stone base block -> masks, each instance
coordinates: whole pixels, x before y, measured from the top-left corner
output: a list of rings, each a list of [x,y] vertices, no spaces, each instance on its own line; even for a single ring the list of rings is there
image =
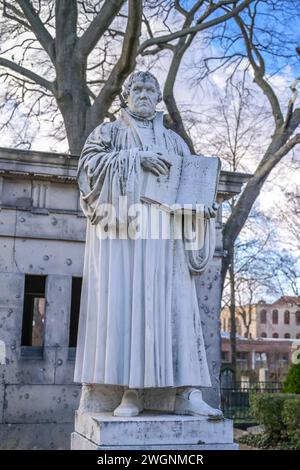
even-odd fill
[[[72,436],[71,449],[76,450],[134,450],[218,450],[234,450],[238,448],[233,442],[233,426],[231,420],[210,421],[205,418],[170,414],[161,414],[153,412],[144,412],[139,417],[125,418],[115,417],[110,413],[84,413],[77,411],[75,421],[75,432]]]

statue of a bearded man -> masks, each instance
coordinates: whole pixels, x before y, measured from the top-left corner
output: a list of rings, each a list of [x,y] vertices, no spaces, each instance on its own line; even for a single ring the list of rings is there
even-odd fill
[[[171,130],[164,127],[162,112],[156,112],[156,105],[161,99],[161,91],[157,80],[150,72],[135,72],[129,78],[124,88],[124,97],[129,105],[116,121],[102,123],[88,137],[79,161],[78,176],[82,208],[88,220],[75,375],[75,381],[89,384],[124,385],[123,399],[114,412],[114,416],[137,416],[143,409],[143,389],[176,387],[175,413],[221,417],[221,411],[210,406],[202,399],[201,387],[210,387],[211,383],[195,286],[195,274],[201,274],[211,260],[214,249],[214,230],[207,231],[205,243],[209,244],[209,253],[205,261],[194,252],[186,252],[183,239],[140,237],[128,237],[126,224],[118,209],[120,197],[126,197],[127,208],[136,203],[143,205],[143,217],[151,215],[157,208],[146,202],[141,202],[141,185],[145,172],[152,172],[155,176],[167,175],[171,167],[174,154],[183,158],[190,155],[189,149],[181,137]],[[116,224],[103,223],[103,206],[111,205],[115,208]],[[215,206],[205,209],[211,221],[217,211]]]

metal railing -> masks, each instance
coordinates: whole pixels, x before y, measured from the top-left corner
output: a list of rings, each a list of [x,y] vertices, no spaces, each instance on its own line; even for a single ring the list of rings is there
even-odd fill
[[[251,393],[277,393],[282,391],[283,384],[280,382],[257,382],[251,383],[242,381],[236,383],[234,387],[221,387],[221,407],[226,418],[229,418],[234,420],[247,421],[251,422],[255,418],[251,415],[250,406],[250,402],[249,398]]]

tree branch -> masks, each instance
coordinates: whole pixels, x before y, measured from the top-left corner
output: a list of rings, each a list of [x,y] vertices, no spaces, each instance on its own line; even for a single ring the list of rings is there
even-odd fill
[[[78,15],[77,2],[76,0],[56,0],[55,10],[56,30],[56,36],[55,40],[57,56],[60,50],[64,57],[67,50],[74,52],[73,51],[77,38],[77,19]]]
[[[185,129],[182,118],[175,99],[174,92],[174,87],[177,75],[180,67],[181,61],[186,51],[190,46],[197,32],[193,32],[187,39],[185,36],[180,38],[175,46],[173,46],[173,57],[170,65],[163,92],[163,98],[168,110],[169,118],[167,121],[168,126],[179,134],[186,142],[192,154],[196,153],[195,152],[194,146],[192,141]],[[194,16],[198,10],[203,4],[203,0],[200,0],[195,3],[192,9],[188,12],[184,10],[185,21],[183,27],[183,29],[189,28],[194,19]],[[217,8],[216,4],[209,6],[202,16],[198,19],[196,24],[200,24],[212,11],[212,10]],[[163,45],[158,45],[156,49],[158,49],[166,46],[167,44]],[[145,51],[142,55],[147,53],[149,51]],[[180,6],[179,1],[176,6]]]
[[[169,69],[164,88],[163,93],[163,99],[166,105],[170,118],[169,127],[178,133],[185,141],[190,149],[191,153],[195,154],[195,150],[192,141],[185,129],[179,109],[178,109],[174,94],[174,86],[181,62],[183,56],[185,52],[190,45],[195,35],[191,35],[187,42],[184,38],[180,38],[176,47],[174,51],[172,60]]]
[[[39,85],[45,88],[53,93],[55,92],[55,87],[54,83],[47,80],[35,73],[9,60],[4,58],[0,58],[0,66],[6,67],[33,81]]]
[[[293,112],[291,117],[289,121],[288,129],[294,131],[300,124],[300,108],[296,108]]]
[[[224,22],[238,14],[240,12],[254,0],[244,0],[241,4],[233,9],[229,12],[217,18],[211,20],[204,23],[197,24],[196,26],[184,28],[181,30],[170,34],[148,39],[142,43],[138,50],[138,54],[140,54],[148,47],[172,41],[178,38],[204,30],[217,25]]]
[[[141,32],[142,12],[142,0],[129,0],[128,5],[128,18],[123,45],[119,60],[118,60],[106,82],[95,101],[89,112],[89,120],[87,128],[87,132],[90,132],[94,126],[94,121],[102,122],[111,104],[116,96],[120,91],[123,84],[128,75],[132,72],[135,66],[138,45]]]
[[[153,39],[154,35],[153,33],[149,22],[144,13],[143,16],[143,23],[145,23],[147,31],[151,39],[152,37]]]
[[[191,10],[188,11],[188,15],[193,16],[198,11],[200,7],[204,4],[205,0],[199,0],[192,6]],[[219,3],[223,3],[224,0],[223,0]],[[210,5],[208,9],[212,8],[211,7],[211,5]]]
[[[15,21],[27,29],[31,30],[31,29],[30,25],[23,20],[23,16],[22,12],[18,10],[15,6],[11,4],[4,0],[3,5],[3,17],[5,17],[14,21]],[[12,11],[17,16],[14,16],[8,12],[8,9]]]
[[[72,83],[75,80],[85,79],[85,68],[84,66],[80,68],[80,64],[74,54],[77,43],[77,19],[78,17],[77,0],[56,0],[55,7],[55,19],[56,35],[55,39],[56,59],[56,73],[58,88],[58,98],[62,100],[71,93]],[[75,69],[75,63],[79,66]],[[83,76],[81,75],[83,69]]]
[[[272,111],[275,123],[276,128],[281,127],[284,121],[280,106],[279,101],[273,89],[264,77],[265,71],[265,66],[263,58],[258,50],[251,41],[244,24],[240,17],[237,15],[235,19],[241,31],[245,44],[248,58],[251,65],[254,71],[254,80],[261,89],[267,98],[270,104]],[[253,51],[257,57],[259,63],[257,64],[255,59],[253,55]]]
[[[272,154],[270,154],[270,147],[275,146],[273,141],[254,174],[252,178],[248,182],[243,192],[234,207],[230,216],[227,221],[223,231],[223,241],[225,250],[230,250],[241,230],[248,216],[255,201],[258,196],[263,185],[269,175],[273,169],[284,156],[296,145],[300,143],[300,134],[297,134],[282,145]],[[275,140],[280,137],[275,136]]]
[[[25,16],[31,27],[32,32],[33,32],[45,51],[47,52],[50,58],[53,63],[55,62],[55,57],[54,40],[43,24],[37,13],[35,11],[30,1],[28,0],[16,0],[23,12]]]
[[[297,78],[297,79],[293,81],[293,82],[290,86],[291,92],[292,90],[292,95],[288,103],[287,111],[285,120],[284,125],[286,129],[289,125],[290,121],[293,116],[293,111],[295,102],[297,98],[298,94],[297,86],[299,85],[300,81],[300,77]]]
[[[118,13],[120,9],[124,3],[124,0],[106,0],[103,5],[101,9],[82,36],[80,38],[78,44],[78,49],[79,53],[86,57],[88,56],[114,19]]]
[[[141,53],[141,56],[154,55],[155,55],[162,51],[167,49],[172,51],[173,53],[175,50],[175,48],[176,46],[169,44],[161,44],[156,47],[152,49],[146,50]]]
[[[188,15],[188,11],[183,8],[180,4],[180,0],[175,0],[174,5],[176,10],[182,14],[182,15],[186,16]]]
[[[259,169],[261,174],[269,174],[275,166],[289,151],[293,149],[294,146],[300,143],[300,134],[296,134],[291,138],[273,155],[272,160],[271,158],[267,161],[263,163]]]

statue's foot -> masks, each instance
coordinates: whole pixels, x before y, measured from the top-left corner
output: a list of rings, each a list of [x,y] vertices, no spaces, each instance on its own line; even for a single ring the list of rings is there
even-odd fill
[[[120,405],[114,410],[113,415],[120,417],[131,417],[138,416],[143,409],[142,399],[139,394],[138,390],[133,389],[129,389],[124,392]]]
[[[180,414],[184,414],[198,416],[205,416],[209,419],[214,420],[219,420],[224,418],[221,410],[210,406],[203,400],[201,391],[195,388],[189,388],[181,392],[176,394],[175,401],[175,405],[174,412]]]

